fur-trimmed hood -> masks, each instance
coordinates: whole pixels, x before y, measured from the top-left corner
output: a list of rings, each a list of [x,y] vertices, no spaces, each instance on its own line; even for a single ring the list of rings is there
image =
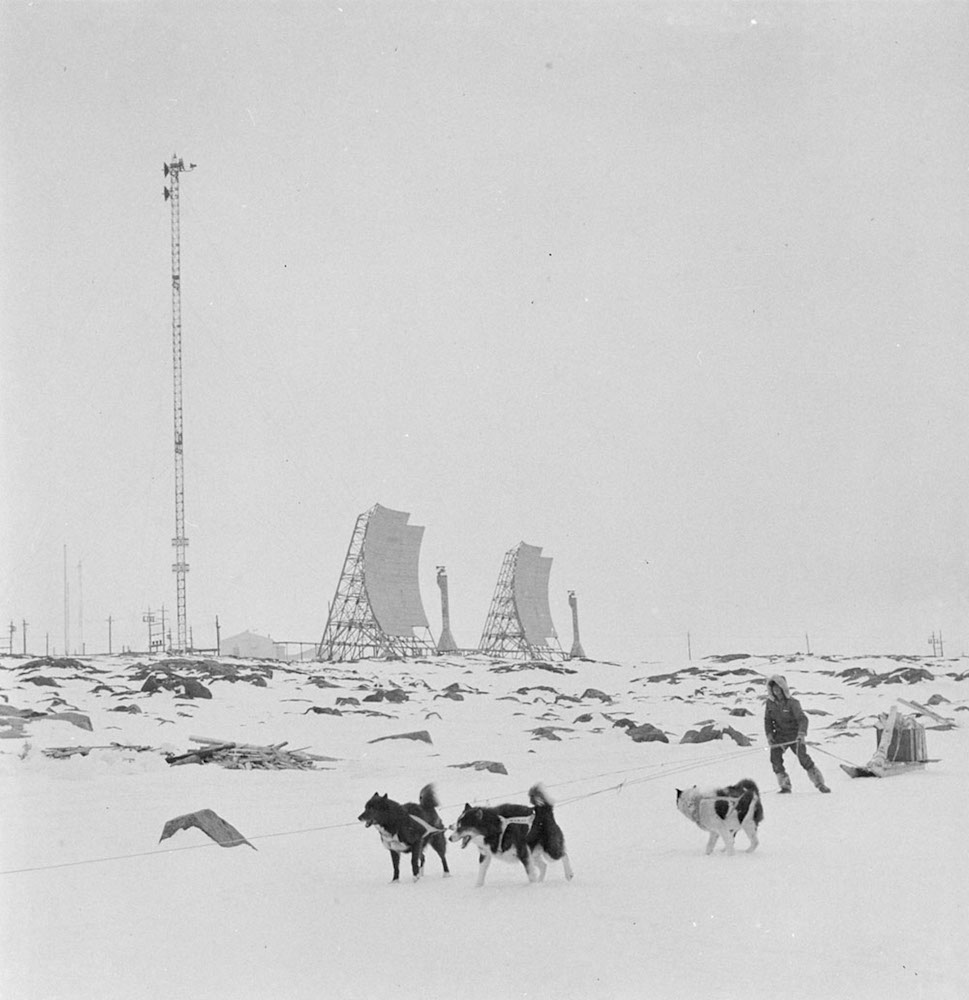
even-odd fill
[[[767,700],[776,700],[771,685],[777,685],[783,694],[784,699],[790,700],[791,696],[790,690],[786,678],[782,675],[772,675],[767,680]]]

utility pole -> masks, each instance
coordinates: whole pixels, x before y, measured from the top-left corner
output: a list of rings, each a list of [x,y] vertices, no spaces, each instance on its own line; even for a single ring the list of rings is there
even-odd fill
[[[64,599],[64,656],[70,656],[70,630],[69,626],[70,618],[68,574],[67,561],[67,547],[65,543],[63,547],[63,577]]]
[[[181,280],[180,271],[180,217],[179,184],[181,172],[194,170],[195,164],[186,165],[182,159],[173,154],[172,159],[164,165],[164,175],[169,178],[170,187],[164,189],[165,199],[171,201],[172,336],[173,358],[174,459],[175,473],[175,535],[172,540],[176,558],[172,567],[176,577],[176,639],[174,648],[176,652],[186,652],[188,647],[186,600],[186,575],[189,567],[186,558],[188,539],[185,534],[182,384]]]
[[[108,652],[110,656],[113,652],[112,647],[112,624],[113,620],[110,614],[107,619],[108,631]]]
[[[22,646],[23,654],[26,655],[27,651],[27,623],[25,619],[22,619]]]
[[[83,590],[82,563],[80,560],[77,565],[78,587],[78,644],[80,652],[83,656],[85,652],[83,636]]]
[[[217,655],[221,655],[220,626],[219,616],[217,614],[215,617],[216,645],[216,651]]]
[[[805,633],[806,651],[808,656],[812,655],[811,654],[810,642],[809,637],[807,633]]]
[[[13,621],[11,621],[8,628],[9,635],[8,646],[8,653],[13,656],[13,637],[16,630],[16,626],[14,625]]]
[[[944,656],[942,635],[940,630],[938,637],[934,631],[929,638],[928,643],[932,646],[933,656],[940,658]]]
[[[688,661],[692,662],[691,636],[689,631],[687,633]]]

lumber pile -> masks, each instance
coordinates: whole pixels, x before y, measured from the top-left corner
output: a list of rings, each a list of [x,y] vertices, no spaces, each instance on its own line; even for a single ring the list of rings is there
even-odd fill
[[[332,758],[304,752],[305,748],[294,750],[284,750],[288,742],[264,746],[191,736],[193,742],[200,744],[198,748],[182,754],[166,755],[167,762],[172,765],[216,763],[227,769],[256,770],[281,770],[290,769],[309,770],[317,768],[318,762],[336,760]]]

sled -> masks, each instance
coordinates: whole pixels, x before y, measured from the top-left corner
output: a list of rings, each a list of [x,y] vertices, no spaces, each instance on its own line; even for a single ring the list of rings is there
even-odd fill
[[[927,763],[936,762],[938,760],[926,760],[928,761],[914,762],[896,761],[868,766],[856,766],[844,764],[840,765],[841,769],[852,778],[863,778],[870,777],[875,778],[886,777],[914,770],[922,770]]]
[[[876,731],[878,741],[875,753],[867,765],[859,766],[841,764],[841,769],[852,778],[882,778],[914,770],[923,770],[926,764],[937,761],[926,757],[925,730],[912,716],[899,716],[897,708],[893,706],[885,721],[884,728]]]

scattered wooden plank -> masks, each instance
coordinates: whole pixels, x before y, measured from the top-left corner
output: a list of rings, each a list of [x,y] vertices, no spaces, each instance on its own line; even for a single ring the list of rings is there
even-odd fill
[[[899,698],[898,701],[907,706],[914,709],[919,712],[928,716],[940,724],[955,727],[956,725],[955,720],[940,715],[925,706],[915,702]]]

